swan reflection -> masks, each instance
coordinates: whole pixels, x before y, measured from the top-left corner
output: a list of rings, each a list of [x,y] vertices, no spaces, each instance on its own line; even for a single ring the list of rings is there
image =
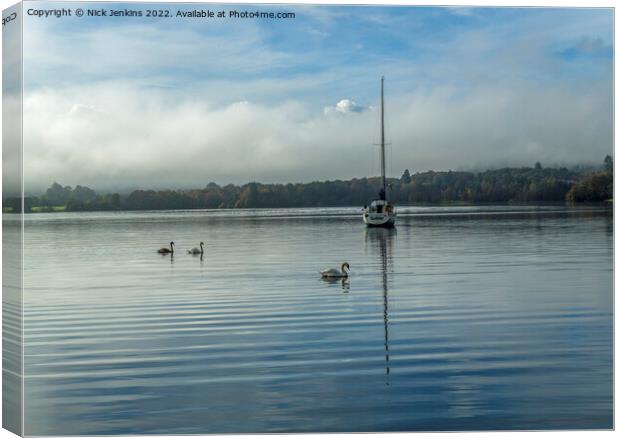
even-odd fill
[[[347,277],[337,278],[339,277],[321,277],[321,280],[326,283],[331,284],[335,284],[340,283],[343,292],[348,293],[350,289],[350,279]]]

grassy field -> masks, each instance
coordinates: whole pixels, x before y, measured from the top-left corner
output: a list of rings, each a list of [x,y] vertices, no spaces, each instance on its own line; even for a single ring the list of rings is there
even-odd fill
[[[50,212],[63,212],[67,209],[66,208],[65,206],[50,206],[52,207],[44,206],[35,206],[31,208],[31,212],[35,213]]]

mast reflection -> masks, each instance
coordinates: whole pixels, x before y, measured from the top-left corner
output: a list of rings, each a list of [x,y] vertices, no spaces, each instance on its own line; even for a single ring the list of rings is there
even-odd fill
[[[382,281],[383,302],[384,306],[383,312],[384,324],[384,340],[386,371],[386,376],[390,375],[389,356],[389,311],[388,288],[388,268],[391,268],[393,261],[392,255],[393,239],[396,234],[396,228],[387,229],[385,228],[368,228],[366,231],[366,245],[370,244],[371,250],[379,253],[380,259],[380,266]],[[389,380],[385,382],[389,386]]]

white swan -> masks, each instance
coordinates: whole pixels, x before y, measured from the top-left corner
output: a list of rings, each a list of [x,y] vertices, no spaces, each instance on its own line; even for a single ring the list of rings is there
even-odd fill
[[[189,252],[187,253],[195,255],[202,254],[204,253],[203,245],[205,244],[202,242],[200,242],[200,248],[193,248],[190,250],[187,251]]]
[[[321,276],[324,278],[348,278],[348,272],[350,269],[349,264],[346,262],[342,263],[340,271],[336,268],[332,268],[326,269],[320,272]]]
[[[164,247],[158,250],[158,253],[163,254],[169,254],[167,253],[173,254],[174,252],[174,242],[171,241],[170,244],[170,249]]]

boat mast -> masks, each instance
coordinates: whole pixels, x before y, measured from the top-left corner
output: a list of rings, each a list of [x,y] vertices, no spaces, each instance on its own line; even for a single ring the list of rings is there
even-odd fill
[[[381,166],[382,188],[382,195],[381,197],[384,201],[386,198],[386,187],[385,164],[385,144],[384,121],[384,78],[382,75],[381,80]]]

